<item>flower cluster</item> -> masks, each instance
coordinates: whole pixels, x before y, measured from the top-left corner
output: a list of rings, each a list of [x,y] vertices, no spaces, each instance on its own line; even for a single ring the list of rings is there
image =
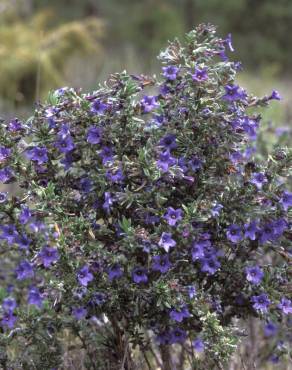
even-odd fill
[[[292,153],[286,149],[262,162],[254,160],[255,141],[261,121],[255,109],[281,97],[277,93],[258,99],[250,95],[234,82],[239,63],[230,62],[226,54],[232,48],[230,36],[226,39],[218,38],[212,26],[201,26],[187,35],[185,47],[174,41],[160,56],[163,65],[160,79],[129,75],[125,73],[112,75],[102,87],[90,94],[68,88],[51,93],[46,103],[37,106],[34,116],[25,123],[15,120],[0,126],[0,183],[5,184],[15,182],[20,190],[18,194],[0,193],[0,251],[4,256],[1,271],[4,293],[1,305],[1,325],[7,337],[14,328],[28,328],[21,336],[40,328],[30,324],[36,316],[40,325],[49,325],[51,333],[48,339],[57,337],[64,328],[94,344],[100,326],[111,325],[116,334],[142,345],[146,331],[162,346],[177,344],[192,346],[195,351],[209,353],[209,369],[219,361],[225,361],[232,352],[236,335],[231,330],[233,317],[255,316],[267,321],[281,323],[292,310],[291,296],[282,289],[288,282],[291,235],[291,221],[288,217],[292,207],[292,194],[284,183],[292,160]],[[265,331],[273,331],[272,324]],[[152,95],[146,93],[148,85]]]

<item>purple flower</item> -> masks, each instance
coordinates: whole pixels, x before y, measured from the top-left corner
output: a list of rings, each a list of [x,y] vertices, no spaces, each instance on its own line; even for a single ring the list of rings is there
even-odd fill
[[[256,285],[260,284],[264,276],[264,273],[260,267],[256,266],[251,266],[253,267],[246,267],[245,271],[247,280],[253,284]]]
[[[11,149],[9,148],[4,147],[0,147],[0,162],[3,162],[9,157],[11,153]]]
[[[108,213],[110,213],[111,207],[113,204],[113,198],[109,192],[105,192],[104,195],[104,199],[105,197],[104,201],[103,206],[102,206],[104,210]]]
[[[256,235],[259,230],[256,221],[253,221],[249,223],[244,225],[244,231],[245,229],[244,235],[245,237],[251,239],[249,240],[254,240],[256,239]]]
[[[193,342],[192,340],[192,345],[195,350],[195,351],[199,353],[204,351],[205,347],[204,343],[201,338],[196,338]]]
[[[244,117],[244,118],[241,123],[241,127],[248,135],[251,140],[256,140],[257,136],[257,130],[259,126],[257,121],[248,117]]]
[[[0,192],[0,204],[5,203],[7,199],[8,193],[6,192]]]
[[[278,91],[277,90],[273,90],[271,94],[268,98],[268,100],[282,100],[282,98]]]
[[[202,167],[202,161],[197,157],[193,157],[188,163],[192,171],[196,172],[197,171]]]
[[[177,148],[176,140],[176,136],[173,134],[167,134],[161,139],[159,143],[165,150],[169,150],[170,151],[176,148]]]
[[[26,151],[26,157],[31,160],[36,162],[40,165],[47,162],[48,161],[47,148],[45,147],[39,147],[37,146],[33,148]]]
[[[211,247],[211,242],[208,240],[201,240],[193,242],[192,247],[191,253],[192,255],[192,260],[194,261],[199,260],[205,257],[205,248],[210,247]]]
[[[102,161],[103,165],[107,163],[108,162],[113,160],[113,152],[112,148],[108,146],[104,146],[100,152],[99,155],[102,159]]]
[[[194,286],[190,286],[188,287],[187,288],[188,294],[190,299],[193,299],[196,295],[197,294],[196,289]]]
[[[16,275],[17,280],[24,280],[30,278],[31,278],[34,276],[34,272],[33,267],[27,260],[22,260],[24,261],[21,261],[15,270],[17,277]]]
[[[159,244],[160,247],[164,248],[164,250],[168,253],[170,248],[175,247],[176,243],[175,240],[172,239],[172,234],[170,233],[163,232],[158,244]]]
[[[13,298],[9,297],[4,299],[3,298],[2,307],[5,312],[13,312],[17,306],[16,300]]]
[[[114,265],[108,269],[107,273],[108,273],[109,280],[112,281],[112,280],[120,278],[123,274],[123,270],[121,269],[120,265],[116,264]]]
[[[137,267],[132,270],[132,278],[134,282],[138,284],[142,283],[146,283],[148,282],[148,278],[147,271],[145,268],[141,267]]]
[[[225,86],[225,95],[221,98],[227,101],[231,102],[244,99],[245,97],[246,99],[246,94],[244,90],[237,85],[229,85]]]
[[[5,183],[6,183],[13,177],[13,173],[10,167],[4,167],[4,168],[0,170],[0,182]]]
[[[1,230],[2,228],[2,233],[0,236],[0,238],[6,240],[9,245],[13,244],[15,242],[15,238],[19,235],[17,230],[16,229],[15,225],[3,225],[5,226],[0,226]]]
[[[125,178],[124,176],[121,168],[117,168],[119,169],[111,169],[107,170],[106,175],[107,180],[111,181],[113,183],[119,183],[123,182],[124,178]]]
[[[279,203],[283,205],[282,206],[285,211],[287,211],[289,207],[292,207],[292,193],[287,191],[284,191],[282,195],[282,197],[279,202]]]
[[[55,147],[59,149],[59,151],[63,153],[67,153],[73,150],[75,147],[72,137],[69,135],[64,138],[60,137],[59,138],[55,144]]]
[[[204,272],[205,272],[211,275],[215,274],[217,270],[218,270],[220,266],[220,262],[214,257],[207,257],[209,258],[205,258],[201,259],[201,271]]]
[[[29,225],[30,230],[35,233],[38,233],[45,230],[46,228],[43,222],[42,222],[38,220],[37,221],[31,222]]]
[[[170,65],[171,66],[162,67],[163,72],[163,76],[168,79],[171,80],[175,80],[177,77],[178,71],[179,73],[179,68],[178,68],[174,66]]]
[[[65,153],[64,159],[63,157],[60,161],[60,163],[65,167],[63,168],[67,171],[70,167],[71,169],[72,164],[74,160],[71,152],[67,152],[69,153]]]
[[[168,150],[163,152],[159,154],[159,160],[157,161],[157,165],[159,169],[160,169],[164,172],[167,172],[171,166],[175,165],[177,162],[177,160],[173,157],[171,155],[169,151]]]
[[[169,314],[171,319],[178,322],[182,322],[184,318],[189,318],[190,316],[190,314],[188,309],[185,305],[178,310],[174,309],[170,310],[170,314]]]
[[[24,129],[23,124],[18,118],[15,118],[9,122],[8,127],[7,126],[8,131],[15,133],[23,130]]]
[[[29,221],[32,215],[31,216],[31,212],[30,210],[27,206],[23,206],[18,218],[19,222],[24,225]]]
[[[13,329],[12,328],[14,327],[16,320],[17,322],[17,317],[12,314],[14,313],[10,312],[6,312],[8,313],[5,313],[1,321],[1,325],[5,328]]]
[[[239,151],[236,151],[232,152],[229,156],[229,157],[233,164],[237,164],[241,162],[242,162],[243,158],[243,156],[241,152]]]
[[[264,184],[266,184],[268,181],[266,177],[263,173],[259,172],[260,173],[255,173],[253,174],[251,180],[249,181],[257,187],[257,189],[261,190]]]
[[[211,213],[213,217],[217,217],[219,216],[222,209],[224,208],[222,204],[219,203],[217,204],[211,209]]]
[[[90,111],[95,114],[102,115],[108,108],[109,107],[108,104],[103,103],[100,99],[97,99],[92,102]]]
[[[28,304],[30,305],[34,305],[40,308],[42,307],[43,301],[40,293],[38,288],[34,287],[32,287],[29,289],[28,296]]]
[[[87,133],[87,142],[89,142],[91,144],[99,144],[101,141],[101,136],[102,132],[101,128],[96,127],[94,126],[90,126]]]
[[[271,337],[276,335],[278,331],[278,326],[274,323],[271,321],[267,323],[264,327],[264,333],[265,337]]]
[[[208,79],[207,68],[205,67],[203,68],[195,67],[195,71],[193,75],[192,73],[192,79],[197,82],[202,82],[207,80]]]
[[[266,223],[260,231],[260,242],[263,244],[267,242],[268,241],[273,241],[278,239],[283,233],[288,226],[287,227],[287,223],[284,219],[280,219],[278,220]]]
[[[87,309],[83,307],[75,307],[72,311],[72,313],[76,320],[80,320],[86,317],[87,313]]]
[[[187,338],[187,334],[183,329],[179,328],[175,328],[171,331],[170,336],[170,344],[181,343],[185,342],[186,338]]]
[[[232,43],[232,35],[229,33],[226,38],[227,39],[223,40],[225,45],[228,47],[231,52],[234,52],[234,49]]]
[[[168,207],[166,214],[165,213],[164,218],[170,226],[175,226],[178,221],[182,220],[183,211],[179,208],[180,209],[175,209],[171,207]]]
[[[285,315],[292,314],[292,301],[284,297],[282,297],[280,302],[277,306],[278,308],[282,310],[282,311]]]
[[[27,236],[26,234],[22,234],[17,236],[14,241],[19,247],[19,249],[24,250],[28,250],[31,243],[31,241]]]
[[[42,249],[38,254],[38,256],[40,259],[45,268],[47,268],[49,267],[55,262],[59,259],[59,254],[56,248],[48,247],[50,246],[46,246],[42,248]]]
[[[155,96],[144,96],[141,102],[141,106],[142,106],[143,113],[148,113],[154,109],[160,106],[159,105],[157,102],[157,97]]]
[[[241,227],[237,226],[239,225],[231,224],[227,229],[227,236],[228,240],[229,240],[233,243],[237,243],[243,240],[243,236]]]
[[[91,305],[96,306],[96,305],[98,306],[103,304],[106,300],[106,295],[104,293],[100,292],[95,292],[97,293],[94,293],[90,302]]]
[[[89,271],[89,267],[86,265],[79,270],[77,274],[77,278],[78,280],[81,285],[86,287],[87,286],[89,282],[93,280],[93,274]]]
[[[158,334],[156,338],[156,340],[158,343],[158,344],[162,345],[166,345],[171,343],[171,332],[167,331],[165,331],[163,332]]]
[[[154,271],[158,271],[163,274],[167,272],[171,267],[171,263],[170,263],[168,255],[157,255],[152,258],[152,268]]]
[[[262,313],[267,313],[268,308],[271,302],[268,297],[267,294],[264,293],[260,294],[261,295],[251,297],[251,301],[253,302],[253,308],[256,310],[261,312]]]
[[[92,183],[91,179],[87,178],[89,177],[85,177],[80,180],[80,190],[84,193],[89,193],[91,191],[92,187]]]

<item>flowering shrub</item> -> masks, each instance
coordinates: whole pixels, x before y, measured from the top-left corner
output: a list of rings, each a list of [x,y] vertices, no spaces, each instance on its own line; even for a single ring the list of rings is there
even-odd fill
[[[95,369],[134,368],[136,346],[150,368],[161,361],[164,369],[171,369],[179,356],[181,369],[188,360],[195,369],[221,368],[235,350],[242,332],[239,327],[239,320],[254,316],[266,322],[272,332],[275,325],[281,325],[292,311],[291,292],[288,288],[291,239],[291,221],[287,218],[292,205],[292,194],[285,186],[285,179],[291,169],[292,153],[288,149],[278,150],[264,162],[253,161],[253,145],[261,119],[256,109],[279,97],[277,92],[260,99],[250,95],[235,83],[235,76],[240,64],[228,61],[225,50],[233,50],[230,38],[218,39],[212,26],[202,25],[187,35],[184,46],[176,40],[159,56],[163,64],[162,79],[134,76],[124,73],[112,75],[105,84],[91,94],[66,88],[50,93],[47,104],[39,104],[33,117],[24,123],[16,119],[1,125],[0,181],[5,184],[16,183],[16,193],[2,192],[0,200],[1,230],[1,349],[0,358],[3,367],[49,369],[61,366],[64,341],[72,343],[68,351],[78,348],[83,351],[86,368]],[[287,337],[283,336],[283,346],[272,355],[284,356]],[[175,354],[182,348],[180,355],[172,356],[171,345]]]

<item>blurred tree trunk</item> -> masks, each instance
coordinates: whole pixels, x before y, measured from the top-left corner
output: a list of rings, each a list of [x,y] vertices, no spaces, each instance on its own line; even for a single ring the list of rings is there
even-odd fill
[[[175,370],[171,355],[170,346],[166,345],[161,345],[160,347],[161,357],[163,365],[162,366],[162,370]]]

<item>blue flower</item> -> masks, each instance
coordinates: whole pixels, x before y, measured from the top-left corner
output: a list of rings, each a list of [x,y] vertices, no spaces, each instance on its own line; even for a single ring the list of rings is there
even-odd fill
[[[208,79],[207,68],[205,67],[203,68],[195,67],[195,71],[193,75],[192,73],[192,79],[197,82],[202,82],[207,80]]]
[[[171,263],[170,263],[168,255],[157,255],[152,258],[152,270],[157,271],[158,271],[163,274],[167,272],[171,267]]]
[[[46,147],[39,147],[37,146],[33,148],[26,151],[26,157],[31,160],[36,162],[40,165],[47,162],[48,160],[48,152]]]
[[[177,327],[178,328],[174,328],[170,333],[170,344],[181,343],[181,344],[184,343],[187,337],[187,335],[186,331],[182,329]]]
[[[76,320],[80,320],[86,317],[87,313],[87,309],[83,307],[75,307],[74,309],[73,307],[72,313]]]
[[[79,270],[77,274],[77,278],[79,282],[81,285],[86,287],[90,281],[91,282],[93,279],[93,274],[89,271],[89,267],[86,265]]]
[[[173,134],[167,134],[161,139],[159,143],[165,150],[169,150],[170,151],[177,148],[176,140],[176,136]]]
[[[179,208],[177,209],[171,208],[173,207],[168,207],[166,214],[165,213],[164,218],[170,226],[174,226],[181,220],[182,220],[183,211]]]
[[[180,310],[174,309],[170,310],[170,318],[175,321],[180,322],[182,322],[184,318],[189,318],[190,316],[190,314],[188,308],[185,306],[184,306],[179,309]]]
[[[38,254],[38,256],[45,268],[47,268],[49,267],[55,262],[59,259],[59,254],[56,248],[48,247],[50,246],[46,246],[42,248],[42,249]]]
[[[109,107],[109,105],[104,103],[99,99],[96,99],[92,102],[90,111],[95,114],[101,115],[105,113],[105,112]]]
[[[196,338],[196,339],[192,341],[192,345],[195,350],[195,351],[199,353],[204,351],[205,347],[204,343],[201,338]]]
[[[159,244],[160,247],[165,248],[163,249],[168,253],[170,248],[175,247],[176,243],[175,240],[172,239],[172,234],[164,232],[163,232],[160,239],[158,244]]]
[[[237,243],[243,240],[242,228],[235,224],[231,224],[227,229],[227,236],[228,240],[229,240],[233,243]]]
[[[143,283],[147,283],[148,281],[147,270],[145,268],[141,267],[137,267],[132,270],[132,278],[135,283],[139,284]]]
[[[24,260],[20,262],[15,271],[17,280],[23,280],[28,279],[34,277],[34,273],[33,266],[26,260]]]
[[[175,80],[177,77],[178,71],[179,73],[179,68],[175,66],[169,65],[171,66],[162,67],[163,72],[163,76],[165,77],[169,80]]]
[[[89,142],[91,144],[99,144],[101,141],[101,136],[102,132],[101,128],[93,126],[90,126],[87,133],[87,142]]]
[[[289,210],[287,209],[291,207],[292,207],[292,192],[284,191],[281,198],[279,202],[282,206],[285,211]]]
[[[116,264],[107,269],[108,276],[110,281],[115,280],[113,279],[117,279],[123,276],[123,271],[120,266],[121,265]]]
[[[2,307],[5,313],[6,312],[13,312],[17,306],[16,300],[14,298],[8,297],[6,298],[4,298],[2,303]]]
[[[15,325],[16,320],[17,322],[17,317],[11,312],[6,312],[8,313],[5,313],[1,321],[1,323],[2,327],[12,329]]]
[[[72,137],[69,135],[64,138],[60,137],[55,144],[56,148],[58,148],[60,152],[65,153],[67,153],[73,150],[75,147]]]
[[[251,266],[253,267],[246,267],[245,271],[247,280],[251,283],[255,285],[256,285],[260,284],[264,276],[264,273],[260,267],[256,266]]]
[[[0,182],[5,183],[6,183],[13,177],[13,173],[10,167],[4,167],[4,168],[0,170]]]
[[[255,240],[258,232],[259,231],[258,224],[256,221],[253,221],[249,223],[244,225],[244,231],[245,229],[244,235],[245,237],[250,239],[251,240]]]
[[[147,113],[151,112],[151,111],[159,106],[159,105],[157,102],[157,97],[155,96],[144,96],[141,102],[141,105],[143,113]]]
[[[280,302],[277,306],[278,308],[282,310],[282,311],[285,315],[292,314],[292,301],[284,297],[282,297]]]
[[[262,313],[267,313],[269,305],[271,304],[271,302],[268,297],[267,294],[263,293],[255,297],[254,295],[251,299],[251,300],[253,303],[253,308],[258,311],[259,311]]]
[[[30,209],[26,206],[23,206],[19,215],[18,219],[20,223],[24,225],[27,224],[27,223],[31,218],[32,217]]]
[[[229,85],[225,86],[225,94],[222,98],[227,101],[231,102],[239,100],[242,100],[246,98],[246,92],[241,88],[237,85]]]
[[[263,173],[259,172],[260,173],[255,173],[253,174],[251,180],[249,181],[257,187],[257,189],[261,190],[264,184],[266,184],[268,181],[266,177]]]
[[[38,306],[36,307],[41,308],[43,304],[43,300],[40,293],[39,289],[35,287],[31,287],[29,290],[28,295],[28,304]]]
[[[10,148],[4,147],[1,146],[0,149],[0,162],[5,162],[9,157],[12,151]]]
[[[160,169],[164,172],[167,172],[169,169],[171,167],[177,163],[177,162],[176,158],[172,157],[169,151],[167,150],[159,154],[159,160],[157,161],[157,165],[159,169]]]

